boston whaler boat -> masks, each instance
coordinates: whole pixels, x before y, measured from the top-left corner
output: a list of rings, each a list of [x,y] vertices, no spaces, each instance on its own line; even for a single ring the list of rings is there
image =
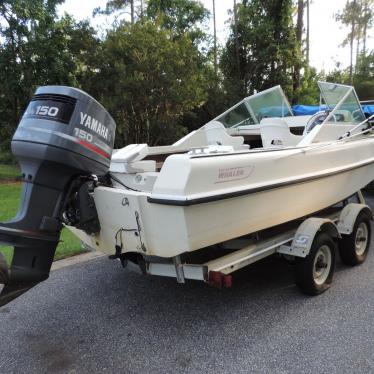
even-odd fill
[[[39,88],[25,113],[12,141],[13,152],[20,161],[25,181],[21,211],[13,221],[0,224],[0,241],[15,246],[15,253],[10,269],[3,263],[0,268],[0,283],[5,284],[0,300],[1,306],[47,278],[63,222],[88,246],[97,249],[144,273],[176,277],[180,283],[188,279],[202,280],[214,285],[231,285],[231,272],[276,252],[295,257],[296,282],[305,293],[318,294],[329,287],[333,272],[336,245],[338,241],[342,260],[352,265],[364,262],[370,242],[370,226],[371,212],[359,194],[359,205],[346,200],[374,179],[374,139],[370,119],[365,119],[353,87],[319,82],[322,95],[329,109],[321,119],[320,114],[299,119],[305,132],[301,135],[291,134],[288,121],[291,116],[287,104],[269,99],[277,88],[250,98],[170,146],[149,147],[145,144],[130,145],[117,151],[110,157],[114,140],[115,124],[103,107],[82,91],[66,87],[51,86]],[[263,147],[253,150],[234,129],[258,123]],[[209,261],[200,262],[192,257],[202,252]],[[219,256],[212,246],[219,245]],[[290,120],[297,125],[297,117]]]

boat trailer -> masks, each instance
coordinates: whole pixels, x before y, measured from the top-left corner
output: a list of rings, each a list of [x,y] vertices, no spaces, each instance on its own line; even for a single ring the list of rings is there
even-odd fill
[[[233,282],[232,274],[236,271],[272,255],[277,254],[284,257],[295,265],[295,282],[302,292],[311,295],[316,295],[322,293],[330,287],[334,270],[335,254],[338,249],[343,263],[352,266],[361,264],[365,260],[370,244],[371,233],[370,222],[373,217],[372,210],[366,205],[361,190],[356,194],[357,202],[345,201],[341,202],[339,206],[332,207],[313,215],[286,224],[244,237],[238,238],[219,244],[216,248],[221,255],[211,247],[194,252],[177,256],[171,259],[166,259],[152,256],[139,258],[127,258],[123,256],[109,256],[121,260],[123,266],[138,273],[176,278],[178,283],[186,283],[186,280],[198,280],[219,288],[232,286]]]

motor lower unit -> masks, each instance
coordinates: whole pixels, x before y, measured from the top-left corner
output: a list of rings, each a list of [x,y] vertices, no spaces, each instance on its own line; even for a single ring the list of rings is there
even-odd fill
[[[109,113],[94,99],[86,93],[78,89],[61,86],[45,86],[37,89],[26,110],[12,139],[12,152],[21,165],[23,184],[21,206],[17,215],[13,220],[0,224],[0,242],[14,247],[13,259],[9,269],[4,259],[0,257],[0,284],[4,284],[0,297],[0,306],[9,302],[40,282],[48,278],[55,251],[59,240],[63,222],[75,225],[90,234],[100,230],[95,207],[90,191],[97,180],[108,172],[114,142],[116,125]]]

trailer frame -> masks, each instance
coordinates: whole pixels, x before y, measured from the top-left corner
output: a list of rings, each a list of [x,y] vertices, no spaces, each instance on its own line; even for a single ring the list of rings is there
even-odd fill
[[[220,244],[221,248],[227,249],[228,253],[208,260],[204,262],[188,262],[179,255],[174,257],[170,260],[157,257],[146,257],[142,263],[122,259],[122,264],[131,270],[144,274],[176,278],[178,283],[184,283],[188,280],[196,280],[205,282],[218,287],[230,287],[232,283],[232,273],[274,254],[278,254],[292,260],[298,258],[305,259],[309,254],[315,239],[319,233],[324,233],[337,242],[344,236],[351,235],[358,217],[362,211],[372,220],[373,215],[371,209],[366,204],[362,194],[359,190],[355,195],[357,202],[343,201],[341,207],[331,207],[323,211],[295,221],[291,224],[291,228],[281,229],[277,232],[264,238],[256,240],[256,233],[247,238],[246,237],[236,238]]]

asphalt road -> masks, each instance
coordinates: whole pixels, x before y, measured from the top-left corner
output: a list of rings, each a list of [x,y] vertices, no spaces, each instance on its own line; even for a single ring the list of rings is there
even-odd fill
[[[233,288],[222,290],[213,289],[197,281],[180,286],[172,279],[140,276],[122,269],[118,263],[104,258],[54,271],[50,279],[0,310],[0,373],[45,373],[54,372],[77,373],[310,373],[374,373],[374,247],[365,264],[351,269],[338,262],[332,289],[317,297],[308,297],[300,294],[294,285],[291,266],[281,259],[271,258],[249,267],[235,276]],[[374,208],[374,197],[370,203]]]

